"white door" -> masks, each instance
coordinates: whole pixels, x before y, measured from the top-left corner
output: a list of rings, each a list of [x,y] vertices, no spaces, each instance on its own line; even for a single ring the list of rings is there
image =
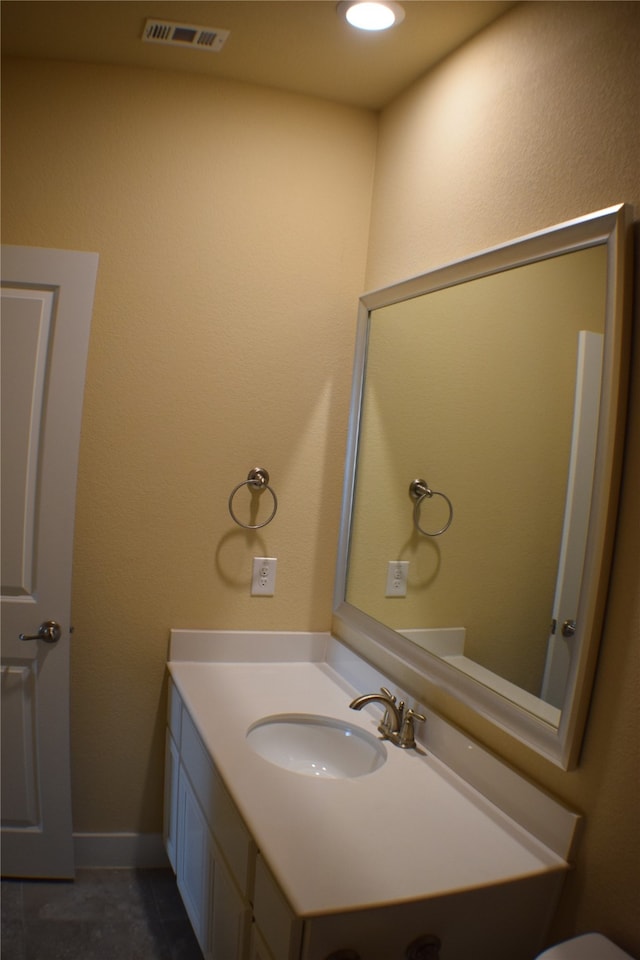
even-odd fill
[[[561,709],[564,703],[566,683],[569,675],[574,644],[572,639],[577,628],[576,620],[587,540],[596,456],[599,410],[601,391],[603,352],[603,334],[581,330],[579,334],[572,437],[564,521],[552,618],[552,632],[549,638],[541,694],[543,700]]]
[[[69,662],[71,573],[78,451],[87,351],[98,259],[97,254],[23,247],[2,246],[1,381],[2,421],[1,441],[2,575],[1,620],[2,765],[2,873],[7,876],[72,878],[74,871],[70,787],[69,711]]]

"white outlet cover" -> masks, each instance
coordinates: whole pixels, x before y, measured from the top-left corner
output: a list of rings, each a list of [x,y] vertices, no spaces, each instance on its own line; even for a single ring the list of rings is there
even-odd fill
[[[389,561],[387,566],[386,597],[406,597],[407,593],[407,589],[409,561]]]
[[[251,596],[273,596],[275,593],[275,584],[277,564],[277,558],[269,557],[254,557],[252,569]]]

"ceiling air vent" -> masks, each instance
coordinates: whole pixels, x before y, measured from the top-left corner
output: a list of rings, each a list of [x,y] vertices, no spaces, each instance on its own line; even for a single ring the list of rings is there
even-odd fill
[[[229,30],[224,30],[158,20],[148,19],[145,24],[142,40],[146,42],[206,50],[217,52],[221,50],[229,35]]]

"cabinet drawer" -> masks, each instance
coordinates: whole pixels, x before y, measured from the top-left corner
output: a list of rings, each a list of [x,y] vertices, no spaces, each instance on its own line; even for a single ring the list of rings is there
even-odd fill
[[[238,886],[244,895],[251,898],[253,883],[252,867],[254,859],[255,847],[252,839],[214,767],[211,759],[186,709],[182,713],[180,749],[182,763],[213,835],[228,864]]]
[[[180,743],[181,733],[182,700],[174,684],[170,679],[168,693],[168,725],[176,745]]]
[[[299,956],[302,931],[302,920],[296,916],[270,872],[263,858],[258,854],[256,862],[256,869],[254,903],[254,916],[262,936],[275,960],[293,960]]]

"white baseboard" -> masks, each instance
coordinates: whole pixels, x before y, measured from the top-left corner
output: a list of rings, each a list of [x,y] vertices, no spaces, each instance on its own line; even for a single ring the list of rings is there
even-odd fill
[[[76,868],[157,868],[169,866],[161,834],[111,833],[74,833],[74,851]]]

